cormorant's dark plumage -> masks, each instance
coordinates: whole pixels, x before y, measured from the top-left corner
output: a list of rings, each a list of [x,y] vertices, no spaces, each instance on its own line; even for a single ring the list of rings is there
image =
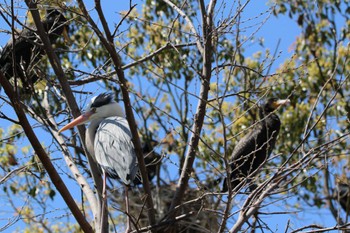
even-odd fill
[[[158,142],[153,140],[150,142],[148,142],[144,144],[142,150],[147,171],[149,181],[151,181],[157,174],[159,170],[161,157],[158,153],[154,151],[154,146],[159,143]],[[142,181],[140,172],[139,170],[134,180],[134,185],[138,185],[142,184]]]
[[[21,80],[23,86],[28,88],[30,86],[28,82],[35,83],[38,79],[38,77],[33,70],[33,67],[38,63],[45,52],[42,47],[38,45],[40,42],[39,37],[35,34],[35,28],[25,28],[17,35],[15,35],[15,42],[14,46],[11,38],[7,44],[6,44],[0,54],[0,68],[7,79],[13,78],[13,63],[12,58],[14,52],[15,60],[15,71],[17,75]],[[62,33],[66,33],[68,29],[66,18],[57,10],[53,9],[54,10],[48,10],[46,19],[42,22],[52,44],[55,44],[57,39]]]
[[[349,184],[341,183],[339,183],[338,186],[338,196],[339,202],[343,210],[347,213],[349,213],[350,211],[350,189]]]
[[[281,123],[279,117],[273,112],[277,107],[290,101],[288,100],[278,100],[275,98],[270,98],[259,110],[260,120],[252,130],[237,143],[232,154],[230,163],[232,171],[230,178],[231,182],[231,187],[232,189],[238,186],[244,180],[249,180],[249,176],[251,175],[264,163],[271,153],[275,145],[276,139],[279,132]],[[227,179],[225,178],[222,191],[226,192],[228,189]]]

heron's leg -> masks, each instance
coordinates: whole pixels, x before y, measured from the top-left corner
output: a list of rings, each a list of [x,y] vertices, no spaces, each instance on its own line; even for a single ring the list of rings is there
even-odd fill
[[[131,226],[129,212],[129,206],[128,191],[128,186],[125,185],[125,203],[126,207],[127,221],[127,227],[125,232],[127,232],[125,233],[131,232]]]
[[[105,202],[107,198],[106,189],[106,174],[104,169],[102,169],[103,173],[103,186],[102,195],[104,202]]]
[[[102,201],[101,216],[101,227],[103,224],[103,220],[104,222],[105,217],[107,205],[107,201],[106,186],[106,174],[104,169],[102,169],[103,181],[102,197]]]

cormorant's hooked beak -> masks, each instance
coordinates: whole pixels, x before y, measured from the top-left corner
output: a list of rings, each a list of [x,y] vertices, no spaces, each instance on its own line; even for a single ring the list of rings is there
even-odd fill
[[[276,109],[280,106],[287,105],[291,102],[290,101],[289,99],[280,99],[274,102],[273,103],[273,108]]]
[[[81,115],[75,119],[71,122],[66,125],[58,131],[60,133],[66,130],[74,127],[74,126],[83,124],[89,121],[91,116],[96,112],[90,110],[90,111],[87,112]]]

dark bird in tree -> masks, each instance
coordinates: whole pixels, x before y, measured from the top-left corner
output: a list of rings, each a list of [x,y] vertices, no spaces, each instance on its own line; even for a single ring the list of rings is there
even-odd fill
[[[232,172],[229,180],[225,178],[222,191],[226,192],[229,186],[228,181],[231,188],[241,187],[250,180],[250,179],[265,162],[267,160],[273,149],[279,132],[281,123],[279,117],[274,112],[279,106],[284,105],[290,102],[288,99],[283,100],[279,100],[275,98],[271,98],[261,107],[259,107],[260,120],[247,135],[242,138],[235,147],[231,157],[230,164]]]
[[[160,167],[161,156],[158,153],[154,151],[154,146],[155,146],[160,143],[156,142],[158,141],[153,140],[152,141],[144,143],[142,150],[147,171],[149,181],[152,181],[154,177],[158,174]],[[143,183],[142,182],[140,171],[139,170],[133,182],[135,185],[139,185]]]
[[[36,27],[26,27],[20,32],[14,35],[16,40],[13,43],[12,37],[4,47],[0,54],[0,69],[7,79],[11,79],[12,77],[16,77],[20,78],[23,87],[28,90],[39,78],[35,71],[35,67],[45,53],[45,51],[42,46],[39,37],[36,33]],[[62,33],[65,39],[69,41],[68,34],[67,35],[68,30],[67,19],[58,10],[52,9],[47,11],[46,19],[42,23],[49,37],[51,44],[56,44],[59,37]],[[12,67],[14,63],[16,67]]]
[[[338,188],[337,199],[338,199],[341,206],[346,213],[349,213],[350,211],[350,189],[349,184],[339,182],[338,184]]]

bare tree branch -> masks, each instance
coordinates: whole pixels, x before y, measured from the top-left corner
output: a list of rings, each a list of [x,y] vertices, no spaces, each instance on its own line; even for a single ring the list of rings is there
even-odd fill
[[[129,64],[122,66],[122,69],[125,70],[135,66],[144,62],[145,61],[149,60],[163,51],[168,49],[171,48],[178,48],[190,46],[195,45],[195,43],[189,43],[183,44],[173,45],[170,43],[166,43],[165,45],[153,52],[144,57]]]
[[[105,19],[104,18],[103,12],[99,12],[98,13],[102,21],[104,21],[103,26],[107,38],[110,38],[110,40],[106,39],[86,10],[85,5],[82,0],[78,0],[78,4],[84,15],[95,32],[100,39],[102,43],[111,56],[117,75],[119,79],[120,85],[122,92],[125,109],[126,113],[126,117],[129,124],[132,135],[132,139],[135,147],[135,151],[138,159],[138,164],[142,177],[144,190],[146,194],[146,202],[148,214],[150,225],[155,225],[155,218],[154,209],[151,191],[149,183],[145,164],[141,146],[141,142],[137,130],[137,126],[132,109],[132,106],[130,101],[128,87],[126,79],[122,68],[122,64],[114,46],[113,39],[112,37]],[[99,10],[98,5],[96,10],[100,11],[102,9]]]
[[[84,232],[93,232],[91,225],[87,221],[78,207],[65,184],[57,172],[55,168],[51,162],[40,142],[36,136],[31,126],[26,117],[21,103],[17,95],[13,90],[13,88],[9,82],[0,71],[0,82],[6,93],[13,105],[15,111],[18,117],[22,127],[27,137],[46,170],[50,178],[69,208]]]
[[[39,13],[37,7],[37,3],[29,0],[26,0],[26,3],[30,9],[33,19],[37,29],[37,32],[41,39],[44,45],[44,47],[51,65],[61,85],[62,90],[66,97],[68,105],[72,113],[75,118],[80,115],[80,111],[78,106],[73,95],[70,87],[66,79],[58,58],[53,49],[47,34],[46,34],[43,26],[41,22]],[[97,188],[101,194],[102,186],[102,181],[96,164],[90,155],[86,152],[93,178]],[[98,194],[98,202],[94,201],[91,205],[95,220],[95,222],[99,222],[100,212],[102,204],[102,196]],[[82,139],[82,145],[84,146],[84,150],[86,151],[84,138],[85,138],[85,126],[79,126],[78,128],[79,134]],[[89,200],[94,199],[91,196]]]
[[[189,148],[186,154],[185,161],[181,173],[176,192],[174,196],[169,210],[169,214],[168,218],[174,218],[176,212],[176,208],[181,202],[186,189],[187,188],[194,161],[198,150],[198,145],[206,111],[210,80],[211,79],[212,61],[211,63],[213,49],[212,48],[212,43],[213,17],[212,13],[206,17],[203,17],[203,19],[207,19],[201,23],[203,23],[203,32],[204,30],[203,40],[205,41],[204,48],[202,53],[203,57],[203,66],[202,70],[201,81],[200,100],[199,100],[194,120],[194,124],[192,128],[192,134],[190,138]],[[216,1],[211,1],[211,6],[215,8]],[[203,15],[206,15],[205,11],[200,13]]]
[[[203,49],[204,49],[201,43],[199,34],[198,34],[194,25],[192,21],[186,13],[172,2],[169,0],[162,0],[176,11],[186,20],[190,27],[190,29],[192,33],[196,38],[197,47],[201,54],[204,56],[203,53],[204,53]]]

